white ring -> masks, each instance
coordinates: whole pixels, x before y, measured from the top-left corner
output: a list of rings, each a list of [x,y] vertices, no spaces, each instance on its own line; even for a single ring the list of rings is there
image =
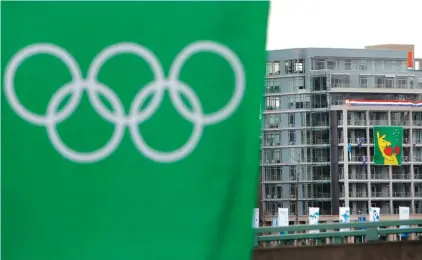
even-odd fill
[[[143,88],[136,94],[134,99],[131,104],[130,112],[127,120],[127,124],[138,124],[149,119],[156,110],[160,104],[163,98],[157,99],[155,97],[159,95],[163,96],[165,91],[167,82],[165,81],[161,81],[157,80],[150,83]],[[139,111],[141,107],[142,102],[145,101],[148,96],[154,93],[155,92],[154,98],[150,101],[152,103],[144,110]]]
[[[82,163],[89,162],[95,162],[105,158],[115,151],[124,136],[125,124],[122,122],[115,122],[115,129],[110,140],[101,148],[91,152],[83,153],[75,151],[64,144],[59,135],[56,128],[57,123],[54,119],[54,115],[56,111],[63,99],[77,89],[85,88],[82,86],[76,86],[71,83],[60,88],[49,102],[47,113],[47,120],[46,126],[48,135],[55,149],[66,158],[73,161]],[[88,87],[95,89],[96,92],[99,92],[111,101],[118,100],[118,97],[108,88],[101,84],[97,83],[99,85],[92,85]],[[110,102],[114,106],[115,112],[119,117],[124,117],[124,112],[119,102]]]
[[[245,77],[243,67],[238,57],[228,48],[220,44],[208,41],[199,41],[189,45],[180,52],[173,62],[168,79],[165,78],[161,65],[153,53],[147,49],[135,43],[121,43],[110,46],[102,51],[93,61],[88,71],[88,76],[86,80],[82,79],[81,73],[78,65],[71,55],[64,50],[54,45],[48,44],[36,44],[28,46],[16,54],[6,68],[5,77],[5,91],[8,101],[19,116],[31,123],[45,126],[51,142],[55,149],[67,159],[80,163],[96,162],[105,158],[115,151],[124,136],[126,125],[137,149],[147,157],[158,162],[172,162],[183,159],[193,151],[200,140],[204,125],[216,123],[227,118],[237,107],[242,99],[245,88]],[[73,78],[72,82],[68,83],[57,90],[49,101],[46,116],[40,116],[25,109],[16,96],[14,88],[14,78],[18,66],[27,58],[40,53],[47,53],[59,58],[68,66]],[[204,116],[202,107],[195,91],[182,82],[178,78],[183,65],[190,57],[199,52],[212,52],[220,55],[229,62],[235,74],[235,86],[234,93],[227,105],[218,111]],[[67,118],[76,110],[84,90],[87,90],[88,96],[94,110],[107,121],[116,125],[111,139],[101,148],[91,152],[82,153],[73,150],[64,144],[57,131],[56,126]],[[131,53],[145,59],[154,73],[155,79],[139,90],[131,104],[129,113],[126,115],[124,107],[119,98],[108,86],[98,82],[97,76],[103,64],[109,59],[120,53]],[[171,152],[158,151],[148,146],[138,129],[138,125],[150,118],[157,110],[167,89],[175,109],[186,119],[194,124],[194,129],[188,141],[181,147]],[[63,100],[67,95],[72,95],[71,100],[61,111],[56,111]],[[104,96],[111,104],[114,110],[111,112],[100,100],[99,95]],[[193,108],[191,112],[181,99],[181,95],[185,95]],[[143,104],[149,95],[153,95],[152,100],[146,109],[141,110]]]
[[[99,71],[106,61],[117,55],[127,53],[139,56],[145,60],[151,68],[156,81],[164,81],[164,73],[161,64],[153,53],[145,47],[132,43],[117,43],[106,48],[97,55],[91,64],[88,73],[88,82],[97,82]],[[87,89],[90,101],[91,101],[99,114],[111,122],[117,122],[118,120],[113,113],[110,113],[108,109],[104,106],[98,96],[89,88]],[[145,109],[145,114],[153,114],[159,106],[163,98],[164,93],[164,89],[161,91],[156,91],[149,107]]]
[[[46,43],[40,43],[27,46],[21,50],[15,55],[7,66],[5,72],[5,80],[4,82],[5,94],[10,104],[17,114],[21,116],[24,119],[36,125],[46,125],[46,117],[33,113],[24,107],[17,97],[14,86],[14,79],[16,71],[23,61],[28,58],[38,54],[49,54],[61,60],[68,68],[72,76],[73,84],[79,85],[82,80],[81,72],[77,63],[71,55],[65,50],[55,45]],[[68,103],[56,116],[56,120],[62,121],[70,115],[76,107],[80,101],[82,93],[81,89],[75,89],[74,93]]]
[[[129,125],[129,131],[137,149],[148,158],[158,162],[172,162],[181,159],[191,153],[198,143],[202,135],[203,129],[203,115],[201,106],[198,99],[191,89],[179,81],[177,87],[185,95],[191,103],[196,116],[193,117],[194,129],[189,139],[185,145],[175,151],[167,152],[158,151],[150,147],[145,141],[139,131],[138,126],[135,120],[131,121]],[[141,104],[146,98],[151,91],[152,90],[147,89],[133,102],[131,108],[130,115],[133,115],[137,113]],[[153,85],[149,85],[150,89],[154,87]]]
[[[203,52],[212,52],[218,54],[227,60],[230,64],[235,74],[235,89],[233,95],[227,105],[222,108],[218,111],[204,116],[204,124],[213,124],[223,120],[233,113],[240,103],[242,99],[245,87],[245,78],[243,66],[240,60],[233,51],[223,45],[214,42],[206,41],[198,41],[187,46],[179,53],[173,62],[169,75],[169,81],[179,81],[180,72],[185,62],[196,53]],[[191,121],[194,121],[194,116],[186,107],[177,92],[172,88],[170,88],[170,94],[172,99],[180,113]]]

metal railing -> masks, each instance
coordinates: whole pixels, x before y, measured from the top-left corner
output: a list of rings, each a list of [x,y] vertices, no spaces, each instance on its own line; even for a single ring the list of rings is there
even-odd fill
[[[401,234],[422,234],[422,218],[420,219],[390,221],[368,222],[336,223],[330,224],[302,225],[297,225],[281,227],[260,227],[254,229],[255,235],[255,247],[258,247],[262,242],[281,241],[285,241],[296,242],[301,240],[330,239],[334,239],[334,243],[341,243],[343,237],[364,237],[363,241],[372,242],[380,240],[380,235]],[[400,228],[396,228],[399,226],[403,226]],[[319,230],[319,232],[314,231]],[[275,233],[278,235],[273,235]]]

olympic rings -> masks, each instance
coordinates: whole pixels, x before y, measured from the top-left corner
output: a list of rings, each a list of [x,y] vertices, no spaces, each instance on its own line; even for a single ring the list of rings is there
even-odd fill
[[[173,62],[167,79],[159,61],[151,51],[144,47],[135,43],[120,43],[109,46],[102,51],[95,57],[88,70],[88,76],[84,80],[77,61],[65,50],[58,46],[48,43],[32,44],[22,49],[14,56],[6,67],[4,85],[5,95],[12,109],[23,119],[33,124],[46,127],[47,133],[54,148],[64,157],[74,162],[81,163],[93,163],[104,159],[112,154],[116,150],[124,136],[127,127],[134,143],[139,152],[148,158],[156,162],[167,163],[178,161],[186,157],[194,150],[201,138],[204,126],[218,123],[230,116],[236,109],[242,100],[245,88],[245,75],[243,66],[240,60],[234,52],[224,45],[209,41],[197,41],[186,46],[176,57]],[[204,115],[201,103],[194,91],[178,79],[181,70],[184,64],[190,57],[199,52],[211,52],[220,55],[230,63],[235,75],[235,89],[229,102],[220,110],[209,115]],[[59,88],[53,95],[49,102],[46,115],[38,115],[26,109],[20,102],[15,92],[14,79],[17,70],[23,61],[37,54],[49,54],[58,58],[67,66],[72,76],[72,81]],[[110,140],[103,147],[91,152],[81,153],[66,146],[62,141],[55,126],[68,118],[76,109],[80,101],[85,90],[93,107],[102,118],[115,125],[115,129]],[[149,64],[155,77],[154,81],[148,84],[137,93],[132,102],[129,113],[126,115],[124,107],[117,94],[112,89],[96,80],[99,72],[104,63],[111,58],[122,53],[132,54],[144,59]],[[163,98],[167,89],[175,109],[187,120],[194,124],[193,132],[185,145],[171,152],[158,151],[148,146],[138,128],[139,124],[149,119],[159,107]],[[114,111],[110,112],[100,100],[99,93],[109,101]],[[58,112],[59,105],[67,95],[71,95],[70,102]],[[188,109],[181,99],[180,94],[185,95],[192,106],[192,112]],[[149,95],[154,96],[146,109],[139,111]]]

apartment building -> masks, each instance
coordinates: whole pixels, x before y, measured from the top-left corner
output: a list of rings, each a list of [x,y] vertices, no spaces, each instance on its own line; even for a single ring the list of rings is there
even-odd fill
[[[337,215],[339,206],[349,206],[354,214],[364,214],[369,206],[379,206],[383,214],[396,214],[399,206],[410,206],[412,211],[422,213],[422,105],[418,103],[422,98],[422,72],[408,68],[408,52],[401,50],[305,48],[269,51],[267,64],[265,100],[262,114],[261,178],[261,216],[268,221],[276,214],[278,207],[289,208],[290,214],[307,215],[308,207],[319,207],[321,215]],[[373,129],[375,125],[403,127],[403,162],[401,166],[373,165]]]

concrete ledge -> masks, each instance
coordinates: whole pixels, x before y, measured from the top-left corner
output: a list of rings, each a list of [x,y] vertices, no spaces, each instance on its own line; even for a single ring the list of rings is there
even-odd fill
[[[389,260],[422,260],[422,241],[406,241],[402,242],[381,242],[361,244],[350,244],[332,245],[292,247],[266,248],[255,249],[253,253],[253,260],[304,260],[308,259],[317,260],[372,260],[376,259]]]

